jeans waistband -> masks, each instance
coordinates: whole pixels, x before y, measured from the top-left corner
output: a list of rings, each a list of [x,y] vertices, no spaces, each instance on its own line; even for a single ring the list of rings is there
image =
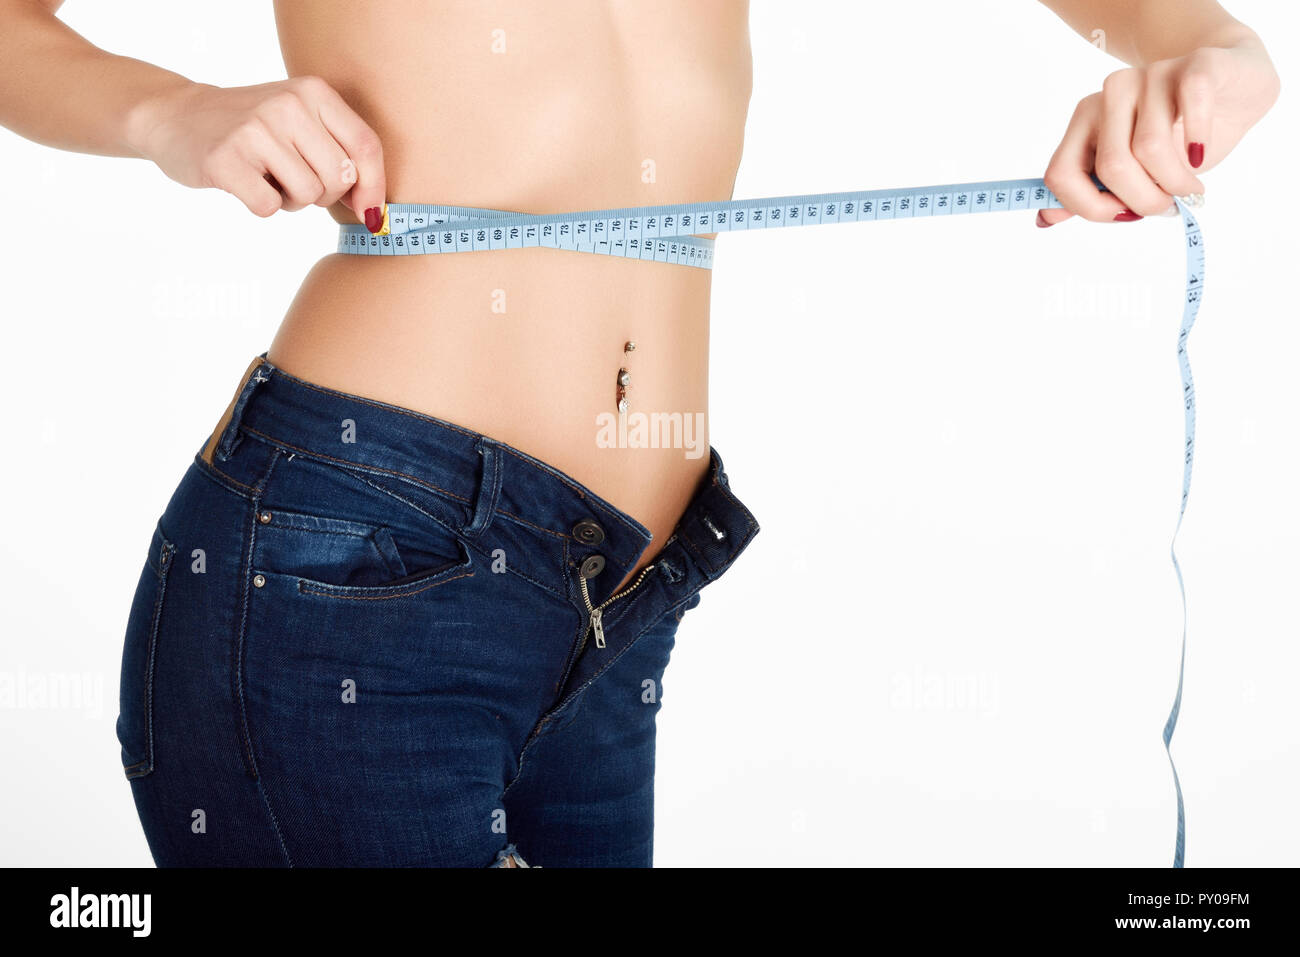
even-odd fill
[[[265,352],[250,363],[230,404],[198,456],[220,472],[241,441],[252,439],[298,454],[379,473],[457,505],[459,532],[473,541],[502,518],[563,542],[571,563],[580,563],[588,554],[599,554],[621,574],[600,576],[606,584],[615,583],[635,567],[652,540],[645,526],[563,473],[507,444],[457,425],[401,407],[319,386],[294,376],[268,362]],[[713,580],[729,566],[758,528],[753,516],[731,493],[719,453],[711,448],[710,468],[665,547],[696,566],[704,582]],[[255,486],[256,476],[241,476],[236,480]]]

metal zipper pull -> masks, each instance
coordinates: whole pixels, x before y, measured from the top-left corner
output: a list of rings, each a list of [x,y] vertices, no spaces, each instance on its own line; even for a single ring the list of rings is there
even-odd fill
[[[586,578],[579,575],[579,586],[583,601],[589,612],[589,631],[594,634],[596,647],[603,650],[606,646],[602,617],[604,608],[640,587],[647,574],[655,568],[655,563],[646,566],[632,584],[609,598],[598,606],[592,607]],[[585,646],[586,635],[584,632],[583,642]]]

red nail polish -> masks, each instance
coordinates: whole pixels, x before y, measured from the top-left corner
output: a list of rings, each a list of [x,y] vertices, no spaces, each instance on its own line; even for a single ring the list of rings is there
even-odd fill
[[[378,232],[382,229],[383,221],[383,216],[381,207],[368,207],[364,213],[365,224],[367,229],[373,234]]]
[[[1041,209],[1037,214],[1036,221],[1036,225],[1040,228],[1048,228],[1055,224],[1047,221]]]
[[[1145,218],[1127,209],[1114,216],[1114,222],[1134,222]]]
[[[1188,145],[1188,156],[1190,164],[1193,168],[1199,168],[1203,165],[1205,148],[1204,144],[1195,142]]]

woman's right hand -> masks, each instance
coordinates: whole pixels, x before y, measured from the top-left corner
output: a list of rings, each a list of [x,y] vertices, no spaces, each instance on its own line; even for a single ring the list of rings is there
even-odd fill
[[[385,178],[380,138],[323,79],[307,76],[248,87],[224,88],[195,83],[144,102],[131,120],[131,138],[139,154],[155,163],[169,178],[193,188],[219,188],[236,196],[256,215],[267,218],[279,210],[295,211],[310,205],[329,207],[341,201],[373,232],[381,230],[385,200]]]

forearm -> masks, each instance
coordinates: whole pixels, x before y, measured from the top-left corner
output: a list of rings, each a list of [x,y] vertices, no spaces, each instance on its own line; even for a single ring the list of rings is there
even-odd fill
[[[31,140],[60,149],[113,156],[138,156],[142,129],[148,125],[148,103],[166,94],[177,93],[195,84],[180,75],[132,58],[113,55],[97,48],[62,23],[47,5],[33,0],[0,0],[0,124]]]
[[[1159,61],[1179,58],[1203,47],[1225,47],[1247,44],[1263,45],[1251,29],[1235,19],[1214,0],[1040,0],[1086,39],[1096,40],[1098,30],[1103,31],[1105,50],[1132,66],[1141,67]]]

